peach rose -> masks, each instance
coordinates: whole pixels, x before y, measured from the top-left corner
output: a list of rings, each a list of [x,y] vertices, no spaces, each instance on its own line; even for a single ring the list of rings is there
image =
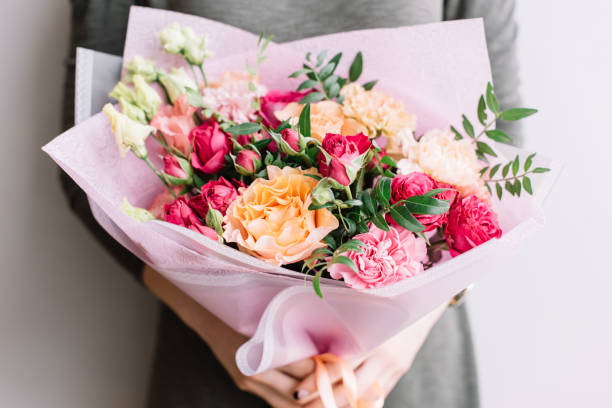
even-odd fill
[[[320,209],[315,211],[307,210],[312,201],[310,194],[317,183],[315,179],[304,175],[315,173],[315,170],[303,170],[290,167],[279,168],[275,166],[267,166],[269,180],[258,178],[238,196],[228,209],[224,221],[224,239],[228,242],[236,242],[241,250],[277,266],[296,262],[306,259],[315,249],[325,246],[321,241],[326,235],[338,227],[338,220],[328,209]]]
[[[461,196],[475,194],[488,201],[489,196],[479,172],[482,166],[478,160],[472,143],[469,139],[456,140],[452,131],[430,130],[419,139],[418,143],[407,148],[405,152],[409,161],[417,168],[429,175],[439,182],[447,183],[456,186]],[[399,171],[403,173],[402,168],[409,167],[402,165]]]
[[[166,105],[161,107],[151,121],[151,125],[163,133],[169,145],[175,147],[185,154],[188,154],[190,150],[190,143],[188,137],[190,132],[195,126],[193,115],[197,108],[190,105],[187,100],[187,96],[183,94],[176,99],[174,105]]]
[[[345,116],[354,120],[361,124],[366,129],[364,133],[371,137],[375,137],[381,135],[385,135],[388,139],[387,150],[391,153],[395,153],[396,144],[394,139],[399,132],[413,131],[416,127],[416,117],[406,112],[402,103],[394,99],[390,96],[376,89],[367,91],[360,85],[356,83],[351,83],[342,88],[340,93],[344,98],[342,109]]]
[[[311,133],[312,137],[322,142],[327,133],[340,134],[346,135],[360,133],[358,124],[351,122],[346,124],[346,129],[344,128],[345,124],[345,118],[343,114],[341,105],[333,101],[327,100],[311,104]],[[288,103],[282,110],[275,112],[275,116],[281,121],[288,120],[293,124],[297,123],[301,112],[304,106],[296,102]],[[353,133],[345,133],[346,130]]]

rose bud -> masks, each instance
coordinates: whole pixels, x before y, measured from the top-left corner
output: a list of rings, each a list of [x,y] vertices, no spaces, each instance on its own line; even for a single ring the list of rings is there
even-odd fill
[[[452,207],[448,215],[448,219],[445,230],[445,237],[452,257],[454,257],[475,247],[493,238],[500,238],[502,235],[502,231],[498,225],[497,214],[492,210],[487,202],[474,195],[470,195],[456,201]]]
[[[236,198],[238,193],[234,185],[221,176],[218,180],[212,180],[208,182],[201,187],[201,194],[194,197],[190,200],[189,204],[202,218],[206,218],[209,209],[209,205],[214,209],[218,210],[224,216],[228,207]]]
[[[191,165],[195,168],[207,174],[214,174],[223,168],[225,161],[225,156],[231,152],[232,146],[230,139],[220,128],[216,121],[206,121],[201,125],[193,129],[190,133],[189,138],[193,145],[193,151],[191,157]]]
[[[204,225],[195,212],[189,205],[187,200],[183,195],[175,200],[172,204],[168,204],[164,206],[164,221],[187,228],[206,236],[217,241],[218,237],[216,231],[211,228]]]
[[[184,162],[183,164],[180,163],[178,158],[174,156],[170,155],[165,155],[163,158],[164,169],[164,173],[174,178],[185,181],[189,180],[190,176],[185,170],[183,166],[189,169],[189,163],[182,159],[180,160]]]
[[[368,137],[362,133],[350,136],[346,136],[328,133],[325,137],[322,143],[322,148],[325,152],[319,152],[319,167],[320,173],[324,176],[333,178],[341,184],[347,186],[351,184],[355,179],[359,170],[363,167],[365,158],[370,150],[371,143]]]
[[[390,203],[393,204],[399,201],[405,200],[410,197],[417,195],[423,195],[432,190],[438,188],[453,188],[447,185],[438,185],[435,180],[428,175],[421,172],[413,172],[406,175],[398,175],[394,177],[391,183],[391,194]],[[439,215],[423,214],[414,214],[418,221],[425,226],[425,231],[431,231],[444,224],[446,221],[448,213]],[[457,191],[450,190],[437,194],[435,198],[440,199],[451,200],[451,205]],[[389,216],[387,221],[394,222]]]
[[[290,155],[294,155],[298,154],[302,151],[305,146],[303,141],[299,134],[296,130],[288,128],[289,129],[284,129],[281,133],[281,150],[286,154]]]
[[[261,156],[256,152],[252,150],[242,150],[237,153],[235,161],[236,165],[236,169],[240,174],[245,175],[252,175],[260,169],[262,164],[261,160]]]

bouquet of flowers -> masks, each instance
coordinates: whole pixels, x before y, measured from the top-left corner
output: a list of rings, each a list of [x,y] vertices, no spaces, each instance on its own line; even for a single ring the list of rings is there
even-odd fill
[[[88,193],[95,217],[113,237],[238,331],[252,338],[237,352],[237,365],[247,376],[321,352],[350,357],[372,349],[473,282],[495,262],[509,256],[542,221],[540,201],[552,184],[551,162],[509,146],[512,137],[494,127],[496,121],[517,121],[537,112],[533,109],[517,108],[501,110],[492,85],[481,20],[336,34],[280,45],[229,26],[182,14],[135,7],[131,12],[123,64],[123,79],[109,92],[116,104],[106,103],[102,111],[55,139],[43,149]],[[77,85],[77,112],[91,95],[92,69],[80,58]]]

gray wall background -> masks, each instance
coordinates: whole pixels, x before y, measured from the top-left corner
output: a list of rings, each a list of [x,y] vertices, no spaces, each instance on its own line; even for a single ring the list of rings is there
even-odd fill
[[[547,202],[548,227],[527,242],[521,257],[498,267],[477,285],[470,300],[485,408],[553,406],[564,408],[579,406],[612,407],[612,394],[609,386],[612,336],[611,315],[612,268],[606,256],[610,250],[610,153],[612,146],[610,129],[612,54],[610,46],[612,5],[608,0],[584,0],[578,8],[575,1],[537,2],[521,0],[518,9],[524,97],[527,105],[540,107],[540,113],[526,123],[527,147],[565,161],[565,170]],[[67,0],[3,0],[0,6],[0,26],[3,96],[0,100],[3,150],[0,166],[3,191],[0,210],[0,407],[142,407],[155,334],[155,300],[135,283],[96,245],[69,211],[61,195],[55,165],[38,149],[59,132],[64,67],[69,31],[69,6]]]

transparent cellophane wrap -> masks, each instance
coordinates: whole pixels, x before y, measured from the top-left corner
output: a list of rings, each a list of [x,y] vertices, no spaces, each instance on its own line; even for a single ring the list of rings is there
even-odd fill
[[[517,252],[528,236],[543,225],[541,203],[555,181],[558,165],[538,154],[536,164],[553,170],[533,178],[534,197],[523,193],[520,198],[505,194],[502,201],[493,198],[492,204],[499,217],[503,235],[457,257],[439,263],[419,275],[380,289],[360,291],[346,287],[342,281],[321,279],[322,300],[315,293],[309,276],[271,265],[184,228],[160,221],[137,222],[119,210],[124,196],[135,206],[147,207],[164,187],[146,165],[134,156],[120,157],[107,118],[99,112],[122,71],[121,65],[137,55],[154,60],[160,69],[185,65],[182,57],[162,52],[157,34],[166,25],[175,21],[193,28],[197,33],[208,34],[215,55],[205,63],[206,75],[213,80],[227,70],[244,70],[246,60],[254,61],[258,36],[211,20],[172,12],[132,7],[123,58],[83,49],[78,50],[76,81],[76,126],[54,139],[44,149],[87,193],[95,218],[112,237],[237,331],[251,338],[236,352],[237,366],[246,375],[251,375],[307,357],[326,352],[347,358],[366,353],[446,301]],[[378,79],[377,87],[403,102],[407,110],[418,117],[417,135],[433,128],[447,129],[451,124],[459,125],[463,112],[476,124],[475,105],[491,76],[482,20],[475,19],[407,27],[347,32],[280,44],[271,43],[266,51],[267,59],[260,68],[260,81],[270,89],[294,90],[301,80],[287,78],[290,73],[300,68],[306,52],[318,53],[326,48],[331,55],[342,50],[344,58],[338,69],[343,72],[357,51],[362,51],[364,59],[363,81]],[[501,161],[519,154],[524,157],[530,153],[510,146],[496,145]],[[149,152],[158,151],[159,147],[150,139]]]

